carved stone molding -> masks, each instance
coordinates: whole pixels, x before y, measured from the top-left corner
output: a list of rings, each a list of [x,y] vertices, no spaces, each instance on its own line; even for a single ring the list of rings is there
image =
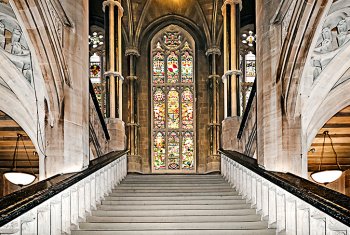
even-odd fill
[[[327,15],[323,24],[321,32],[319,33],[317,42],[312,54],[311,61],[313,78],[314,82],[330,62],[343,48],[350,40],[350,1],[343,0],[333,3]]]
[[[0,53],[6,56],[23,75],[26,80],[31,84],[32,78],[32,60],[27,42],[23,34],[22,30],[10,5],[8,4],[0,3]],[[6,31],[11,37],[11,41],[6,41],[5,35]]]
[[[118,1],[114,0],[107,0],[103,2],[103,6],[102,7],[104,13],[105,11],[105,7],[108,6],[112,5],[113,6],[117,6],[118,8],[119,13],[121,16],[122,18],[124,11],[124,10],[122,6]]]
[[[206,56],[213,55],[211,54],[221,55],[221,51],[220,48],[216,47],[210,47],[212,48],[208,48],[206,52]]]
[[[239,4],[240,8],[241,11],[242,9],[242,0],[225,0],[221,8],[222,13],[223,15],[226,11],[225,5],[226,6],[228,4],[232,5],[237,4]]]

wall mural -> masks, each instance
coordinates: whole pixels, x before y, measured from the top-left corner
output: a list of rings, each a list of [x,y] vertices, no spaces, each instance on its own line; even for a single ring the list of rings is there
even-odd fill
[[[186,37],[182,29],[176,26],[170,26],[162,33],[161,37],[153,40],[152,51],[152,102],[152,134],[153,132],[152,146],[153,170],[160,172],[177,172],[195,170],[195,109],[194,96],[195,92],[194,83],[194,56],[193,54],[194,44],[192,39]]]

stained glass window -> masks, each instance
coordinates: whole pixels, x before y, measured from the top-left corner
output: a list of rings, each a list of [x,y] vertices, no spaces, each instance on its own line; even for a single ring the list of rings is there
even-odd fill
[[[153,94],[153,103],[154,107],[153,108],[153,112],[154,128],[165,128],[165,95],[164,91],[160,88],[154,88],[155,90]]]
[[[241,94],[240,98],[241,104],[241,112],[243,113],[245,109],[248,102],[252,87],[255,79],[256,73],[256,65],[255,56],[251,51],[249,52],[244,57],[244,70],[245,72],[240,85],[241,89]]]
[[[168,114],[167,116],[168,128],[172,129],[177,128],[179,128],[179,95],[178,91],[174,88],[171,88],[168,94]]]
[[[167,59],[167,73],[168,83],[177,83],[179,80],[178,60],[178,57],[173,50],[172,52],[171,50],[170,54]]]
[[[186,87],[183,92],[182,95],[181,99],[182,103],[182,125],[184,129],[192,129],[193,127],[193,95],[191,89],[188,87]]]
[[[101,82],[101,63],[100,58],[95,52],[90,58],[90,78],[92,82],[92,83],[96,83]]]
[[[194,145],[193,132],[191,132],[187,131],[189,132],[184,132],[182,138],[182,169],[186,169],[190,170],[193,169],[194,165]]]
[[[164,83],[164,57],[161,52],[157,52],[155,56],[153,58],[153,83],[156,84]]]
[[[188,171],[195,170],[195,89],[194,82],[195,78],[194,73],[194,40],[178,26],[170,26],[156,34],[152,42],[151,60],[152,62],[152,131],[153,135],[152,144],[153,170],[157,171],[170,172]],[[176,28],[180,31],[167,30]]]
[[[254,82],[256,75],[256,64],[255,55],[251,52],[249,52],[245,57],[245,82]]]
[[[155,169],[165,169],[165,132],[155,132],[154,135],[153,157],[154,161],[154,165]]]
[[[186,42],[184,47],[183,50],[184,50],[183,54],[181,58],[182,67],[181,68],[181,79],[183,83],[191,83],[193,78],[193,58],[191,54],[190,53],[190,49],[188,43]]]
[[[101,63],[101,58],[95,52],[90,58],[90,66],[89,70],[91,83],[92,83],[95,94],[101,110],[104,114],[104,110],[106,108],[101,106],[104,105],[102,101],[104,97],[104,86],[102,82],[101,81],[102,76]]]
[[[180,169],[179,159],[180,153],[180,140],[178,132],[169,132],[168,135],[168,168],[171,169]]]

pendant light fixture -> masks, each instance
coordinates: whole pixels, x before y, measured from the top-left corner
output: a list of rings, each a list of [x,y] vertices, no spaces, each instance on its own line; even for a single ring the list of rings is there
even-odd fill
[[[330,136],[328,131],[324,131],[323,134],[323,142],[321,156],[319,167],[320,168],[316,171],[315,171],[310,175],[313,180],[318,183],[325,184],[325,185],[332,182],[338,180],[336,179],[340,178],[343,172],[338,162],[338,158],[335,150],[333,144],[331,136]],[[330,138],[330,142],[332,149],[332,150],[335,156],[336,163],[336,167],[335,169],[323,170],[321,169],[322,167],[323,156],[326,137]]]
[[[23,140],[23,135],[21,134],[17,134],[17,137],[16,144],[14,152],[13,157],[12,169],[11,170],[4,173],[5,178],[12,183],[17,185],[21,187],[33,183],[36,178],[32,166],[26,147]],[[23,144],[28,161],[31,169],[32,173],[23,172],[18,170],[17,168],[17,164],[16,160],[18,153],[18,147],[19,143],[20,139],[22,143]]]

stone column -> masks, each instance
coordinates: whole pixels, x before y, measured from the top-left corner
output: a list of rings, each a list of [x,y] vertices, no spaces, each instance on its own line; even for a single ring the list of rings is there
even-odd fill
[[[209,140],[210,144],[209,155],[207,165],[207,171],[210,172],[216,171],[220,171],[220,156],[218,152],[219,146],[220,146],[219,142],[219,138],[220,124],[218,123],[219,117],[219,104],[218,85],[218,81],[220,77],[217,73],[217,61],[218,57],[221,53],[219,48],[214,47],[208,49],[206,53],[208,57],[209,61],[209,85],[210,89],[209,94],[210,103],[209,118],[210,122],[209,127]]]
[[[239,118],[240,114],[240,100],[239,81],[241,73],[239,69],[239,17],[241,6],[241,0],[225,0],[222,7],[222,11],[224,23],[224,61],[224,71],[225,73],[222,78],[224,86],[224,119],[222,123],[222,148],[228,150],[238,150],[238,142],[236,137],[239,128],[240,122]]]
[[[122,120],[122,90],[123,76],[121,75],[122,67],[122,57],[121,48],[122,44],[121,39],[121,19],[123,15],[123,9],[120,2],[115,0],[107,0],[103,2],[103,10],[105,13],[105,23],[106,69],[104,76],[106,80],[106,84],[107,100],[106,105],[107,127],[110,133],[111,139],[109,146],[109,150],[112,151],[125,149],[125,128],[124,123]]]
[[[141,172],[141,158],[139,154],[138,144],[139,140],[138,131],[139,126],[138,122],[137,103],[138,98],[137,97],[137,87],[136,64],[136,60],[140,55],[137,48],[128,48],[126,51],[126,55],[128,59],[128,76],[127,78],[129,82],[129,119],[128,128],[129,126],[128,145],[129,152],[128,159],[128,172]]]
[[[222,7],[222,12],[224,20],[224,69],[225,73],[223,77],[224,89],[224,112],[225,118],[238,116],[240,115],[239,94],[239,76],[241,75],[241,71],[239,69],[239,28],[240,30],[239,21],[239,13],[241,5],[241,0],[226,0]]]

